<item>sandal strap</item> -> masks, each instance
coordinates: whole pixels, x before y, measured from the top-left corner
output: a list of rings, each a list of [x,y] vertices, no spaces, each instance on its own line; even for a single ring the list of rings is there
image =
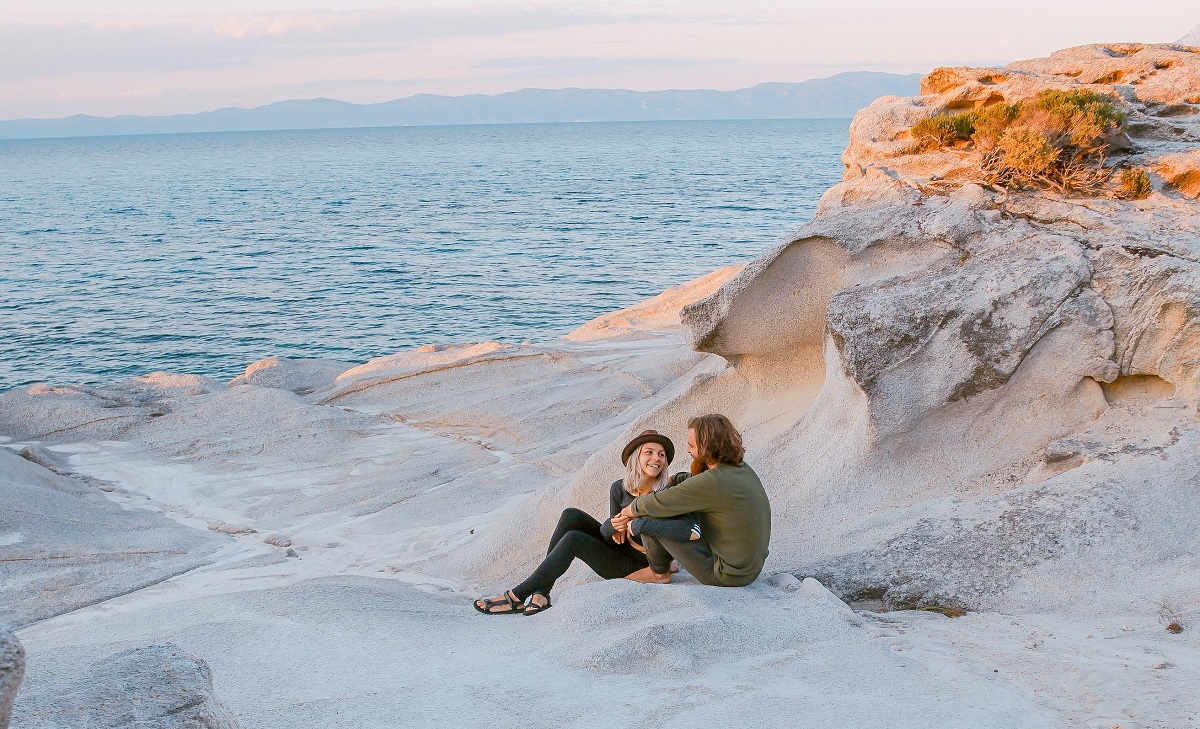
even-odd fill
[[[550,597],[542,592],[536,592],[530,597],[530,601],[525,606],[524,613],[531,615],[550,608],[552,604]],[[533,601],[533,596],[539,596],[544,598],[545,602],[541,604]]]
[[[514,599],[511,591],[506,591],[503,595],[490,598],[480,598],[476,603],[481,603],[482,611],[494,614],[503,614],[509,612],[520,612],[523,608],[523,604]],[[497,606],[507,605],[510,610],[503,610],[493,611],[492,608]]]

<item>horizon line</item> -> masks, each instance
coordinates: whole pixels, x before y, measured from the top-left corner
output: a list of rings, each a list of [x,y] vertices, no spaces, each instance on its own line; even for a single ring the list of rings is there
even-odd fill
[[[802,81],[766,81],[725,91],[709,88],[672,88],[640,91],[631,89],[570,86],[555,88],[529,87],[491,94],[475,93],[453,95],[422,92],[376,102],[351,102],[323,96],[307,98],[287,98],[252,106],[223,106],[192,112],[177,112],[166,114],[134,114],[130,113],[102,116],[80,112],[60,117],[20,117],[0,120],[0,124],[20,122],[48,122],[82,118],[102,120],[112,120],[128,117],[144,119],[163,119],[228,111],[253,111],[280,104],[300,102],[326,101],[353,106],[372,106],[392,103],[420,97],[433,97],[447,99],[475,97],[493,98],[530,91],[602,91],[625,92],[635,94],[650,94],[674,92],[696,92],[733,93],[772,84],[787,85],[798,85],[854,74],[865,74],[906,77],[923,76],[927,73],[912,73],[906,74],[869,70],[844,71],[828,76],[806,79]],[[391,126],[460,126],[469,124],[433,125],[386,125]],[[556,122],[512,122],[517,123],[560,123]],[[141,136],[137,135],[105,135],[110,136]],[[700,121],[696,120],[676,120],[681,121]]]
[[[606,120],[538,121],[510,122],[474,122],[427,124],[396,124],[332,127],[307,127],[236,130],[197,130],[130,133],[84,134],[53,136],[0,138],[0,144],[54,140],[149,137],[195,135],[264,134],[283,132],[313,132],[382,129],[432,129],[449,127],[501,126],[564,125],[593,124],[664,124],[676,123],[783,122],[834,121],[838,120],[851,121],[853,117],[832,116],[828,117],[736,118],[708,119],[662,119]]]

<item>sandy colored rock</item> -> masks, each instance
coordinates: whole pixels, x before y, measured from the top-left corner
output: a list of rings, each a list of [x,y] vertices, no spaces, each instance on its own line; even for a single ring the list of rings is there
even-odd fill
[[[243,374],[230,381],[231,386],[249,384],[261,387],[268,387],[286,390],[300,394],[305,394],[331,383],[341,374],[352,367],[351,364],[331,360],[308,358],[288,358],[270,357],[251,364]]]
[[[1012,63],[1002,68],[937,68],[922,80],[922,97],[881,97],[857,115],[851,125],[850,142],[843,156],[846,180],[880,174],[918,186],[942,180],[969,180],[977,177],[975,156],[966,149],[925,150],[908,131],[921,118],[978,109],[998,103],[1014,103],[1031,99],[1044,90],[1082,90],[1112,95],[1128,118],[1128,143],[1122,143],[1133,165],[1156,165],[1163,156],[1181,152],[1200,141],[1200,51],[1172,44],[1098,44],[1061,50],[1045,58]]]
[[[1158,158],[1152,169],[1161,178],[1165,189],[1176,192],[1191,198],[1200,198],[1200,150],[1192,150],[1187,152],[1164,155]]]
[[[577,342],[586,342],[631,332],[644,332],[675,329],[680,325],[680,310],[687,305],[711,295],[741,270],[744,266],[727,266],[687,283],[671,287],[659,295],[630,307],[601,316],[566,335],[564,339]]]

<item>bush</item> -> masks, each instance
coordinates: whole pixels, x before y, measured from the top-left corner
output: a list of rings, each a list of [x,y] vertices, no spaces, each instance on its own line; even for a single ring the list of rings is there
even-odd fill
[[[1058,147],[1087,155],[1100,154],[1107,149],[1109,136],[1124,125],[1125,117],[1115,108],[1113,97],[1087,92],[1044,91],[1039,93],[1032,103],[1022,109],[1016,121],[1040,132]]]
[[[1093,92],[1044,90],[1031,99],[1013,104],[999,103],[971,112],[938,115],[921,120],[910,129],[922,146],[944,146],[968,139],[980,154],[979,163],[985,182],[1022,186],[1034,184],[1048,185],[1064,192],[1096,192],[1111,178],[1111,170],[1104,167],[1104,155],[1114,134],[1124,129],[1127,117],[1118,109],[1116,97]]]
[[[1143,199],[1149,196],[1152,190],[1151,182],[1149,177],[1145,170],[1141,168],[1133,168],[1123,171],[1121,178],[1121,183],[1127,197],[1134,199]]]
[[[1034,109],[1043,112],[1057,121],[1063,135],[1069,139],[1071,144],[1083,150],[1098,151],[1107,135],[1122,128],[1126,121],[1125,116],[1114,105],[1114,96],[1084,91],[1066,91],[1046,90],[1038,93],[1034,101]]]
[[[997,149],[1001,155],[1001,167],[1016,182],[1029,183],[1050,171],[1061,156],[1062,150],[1053,144],[1041,133],[1027,126],[1015,126],[1006,130],[997,144]]]
[[[913,125],[910,130],[914,138],[921,142],[922,146],[940,147],[962,140],[969,140],[974,132],[974,112],[967,112],[958,114],[943,114],[925,118]]]
[[[980,150],[988,150],[994,148],[998,143],[1005,130],[1019,115],[1021,111],[1021,104],[1013,104],[997,103],[975,112],[973,142]]]

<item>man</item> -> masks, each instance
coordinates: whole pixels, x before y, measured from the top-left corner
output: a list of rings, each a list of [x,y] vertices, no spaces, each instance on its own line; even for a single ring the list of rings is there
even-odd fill
[[[666,584],[670,582],[670,564],[672,558],[704,585],[744,586],[754,581],[760,573],[768,553],[771,523],[769,501],[759,478],[743,460],[744,452],[740,435],[727,418],[717,413],[692,418],[688,424],[688,452],[692,457],[692,475],[674,487],[638,497],[611,520],[613,527],[621,531],[636,517],[666,518],[694,512],[699,517],[701,538],[687,541],[674,541],[647,535],[641,536],[649,566],[630,575],[631,580]]]

